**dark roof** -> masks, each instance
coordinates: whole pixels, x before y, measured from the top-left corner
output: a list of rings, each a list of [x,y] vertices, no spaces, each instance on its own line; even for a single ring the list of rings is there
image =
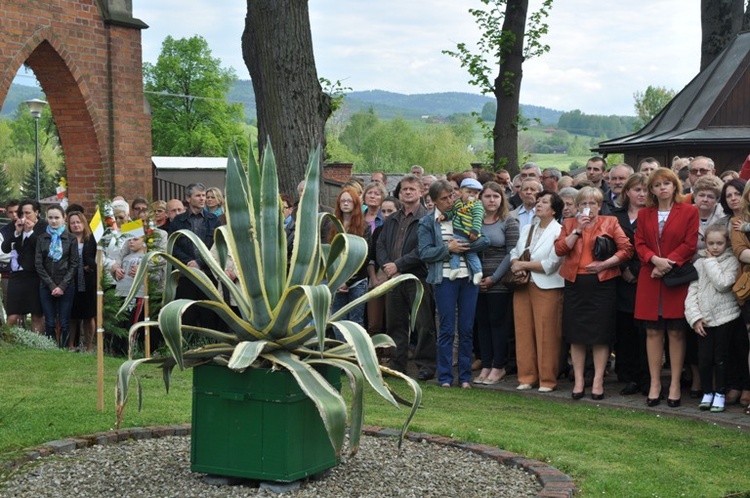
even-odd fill
[[[702,71],[679,93],[673,98],[667,106],[639,131],[626,136],[600,142],[595,151],[611,153],[656,146],[686,145],[750,146],[750,50],[750,31],[739,33],[708,67]]]

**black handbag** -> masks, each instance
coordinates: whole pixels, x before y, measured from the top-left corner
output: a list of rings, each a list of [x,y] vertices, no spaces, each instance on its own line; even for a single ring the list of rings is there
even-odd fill
[[[664,284],[668,287],[673,287],[687,284],[699,278],[696,268],[692,263],[688,262],[683,265],[679,266],[676,265],[662,277]]]
[[[674,265],[662,278],[664,284],[668,287],[673,287],[687,284],[699,278],[697,271],[693,263],[688,261],[682,265]],[[659,241],[657,238],[657,248],[661,257],[661,251]]]
[[[617,251],[617,246],[613,238],[607,235],[596,236],[593,252],[594,259],[598,261],[604,261],[612,257]]]

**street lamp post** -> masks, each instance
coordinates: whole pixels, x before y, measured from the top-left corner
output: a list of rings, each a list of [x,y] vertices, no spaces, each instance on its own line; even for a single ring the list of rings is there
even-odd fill
[[[39,119],[42,113],[43,109],[47,104],[47,102],[39,99],[34,99],[26,101],[30,112],[35,121],[35,161],[36,183],[36,200],[40,202],[40,171],[39,148],[39,137],[38,133],[39,129]]]

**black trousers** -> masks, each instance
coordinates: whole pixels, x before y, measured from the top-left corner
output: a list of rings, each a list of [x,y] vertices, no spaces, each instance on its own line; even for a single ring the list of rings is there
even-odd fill
[[[416,296],[416,282],[408,281],[401,284],[386,294],[386,326],[388,335],[393,339],[396,345],[396,350],[391,356],[391,368],[406,374],[407,370],[411,309]],[[413,358],[419,370],[435,374],[437,357],[436,342],[435,309],[432,288],[429,284],[424,284],[424,294],[421,304],[418,309],[415,330],[417,337],[417,343]]]
[[[479,350],[483,368],[505,368],[508,358],[508,343],[510,332],[510,303],[512,299],[512,293],[480,293],[477,298],[476,321],[480,348]]]
[[[616,356],[615,370],[619,381],[627,383],[633,382],[641,386],[648,385],[649,377],[647,367],[645,336],[645,330],[637,324],[634,318],[634,314],[622,311],[617,311],[616,338],[614,347]]]
[[[728,323],[714,327],[705,327],[706,337],[700,336],[696,334],[698,346],[698,363],[701,382],[701,388],[704,393],[714,393],[725,394],[727,389],[727,367],[731,337],[733,331],[738,325],[738,319]]]

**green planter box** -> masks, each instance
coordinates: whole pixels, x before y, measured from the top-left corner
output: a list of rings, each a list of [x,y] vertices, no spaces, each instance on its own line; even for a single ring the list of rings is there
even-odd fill
[[[222,366],[205,365],[194,368],[191,449],[191,470],[196,472],[261,480],[291,482],[322,471],[339,464],[318,412],[313,403],[300,389],[291,373],[264,369],[249,369],[240,374]],[[339,390],[341,385],[339,369],[326,368],[320,370],[328,381]]]

